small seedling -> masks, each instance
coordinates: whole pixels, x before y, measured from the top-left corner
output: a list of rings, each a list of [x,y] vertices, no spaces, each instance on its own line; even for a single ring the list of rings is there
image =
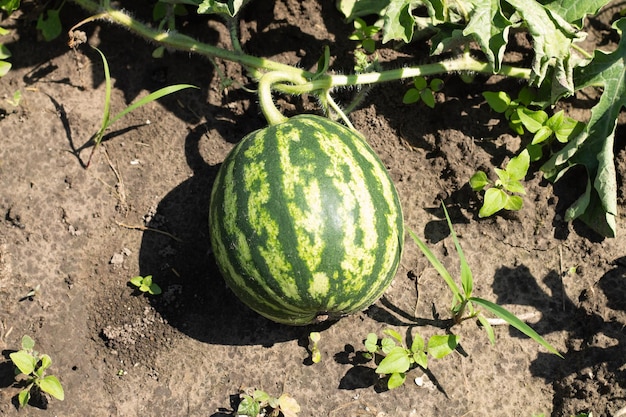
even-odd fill
[[[10,99],[8,97],[6,100],[8,103],[14,107],[18,107],[20,104],[22,98],[22,94],[20,90],[16,90],[13,95]]]
[[[152,281],[152,274],[144,277],[138,276],[132,277],[129,281],[132,285],[136,286],[141,292],[146,293],[146,292],[152,295],[158,295],[162,293],[161,288],[157,284]]]
[[[368,359],[378,355],[383,357],[378,364],[375,373],[388,376],[387,385],[388,389],[393,389],[402,385],[406,379],[406,372],[418,366],[427,369],[428,365],[428,355],[437,359],[441,359],[454,351],[458,343],[458,337],[454,335],[434,335],[430,337],[427,344],[422,336],[418,334],[413,335],[410,349],[405,343],[401,335],[393,329],[387,329],[382,332],[387,336],[380,339],[373,333],[368,334],[365,344]]]
[[[236,414],[239,416],[260,417],[278,417],[281,415],[285,417],[296,417],[300,411],[300,407],[294,398],[284,393],[278,398],[272,397],[263,391],[256,389],[251,394],[241,393],[240,396],[241,401],[238,406]]]
[[[24,374],[27,378],[24,383],[25,387],[18,395],[18,402],[21,407],[25,407],[29,402],[32,395],[46,393],[61,401],[64,400],[64,391],[60,382],[54,375],[45,375],[46,370],[49,368],[52,362],[50,356],[44,354],[40,354],[33,350],[35,343],[31,337],[25,335],[21,340],[22,349],[9,355],[12,362],[17,367],[16,374]]]
[[[403,97],[403,104],[412,104],[421,101],[429,107],[434,109],[435,101],[434,92],[440,91],[443,87],[443,80],[436,78],[432,79],[429,84],[425,77],[415,77],[413,81],[413,87],[406,91],[405,95]]]
[[[376,48],[375,41],[372,36],[376,35],[381,29],[381,26],[375,25],[369,25],[362,19],[357,17],[354,21],[354,25],[355,31],[350,35],[349,39],[351,40],[358,41],[357,47],[362,49],[366,51],[366,53],[371,54],[375,52]]]
[[[531,104],[535,97],[534,91],[529,88],[525,87],[520,91],[516,100],[512,99],[507,93],[502,91],[494,92],[487,91],[483,92],[483,96],[491,108],[498,113],[503,113],[509,124],[509,125],[513,131],[520,135],[524,134],[524,127],[519,114]]]
[[[33,301],[34,298],[40,293],[40,289],[41,285],[39,284],[36,285],[36,286],[29,291],[26,295],[19,299],[21,300],[18,301],[24,301],[26,300]]]
[[[321,338],[320,332],[311,332],[309,336],[309,349],[311,353],[311,361],[314,363],[319,363],[321,360],[321,353],[319,349],[318,344]]]
[[[192,88],[199,88],[195,86],[187,84],[178,84],[162,88],[146,96],[134,103],[130,105],[112,117],[110,113],[111,97],[112,85],[108,63],[106,57],[98,48],[94,48],[100,55],[103,63],[105,80],[105,99],[103,113],[103,117],[100,128],[92,138],[93,147],[86,166],[89,167],[96,149],[101,142],[107,129],[117,121],[134,110],[144,105],[157,100],[165,96],[183,89]]]
[[[522,198],[518,195],[513,194],[525,194],[525,190],[520,181],[526,176],[530,163],[530,156],[529,152],[526,148],[517,156],[511,159],[504,169],[494,168],[499,179],[492,183],[488,178],[486,173],[479,170],[471,177],[469,183],[474,191],[481,191],[486,189],[483,204],[479,212],[479,217],[483,218],[488,217],[503,209],[515,211],[521,209],[523,202]]]
[[[57,38],[62,32],[62,24],[60,18],[60,12],[62,8],[66,1],[62,1],[60,5],[57,9],[45,9],[45,16],[43,11],[39,16],[37,22],[36,27],[40,32],[42,36],[45,41],[51,41]]]
[[[543,148],[551,144],[555,139],[561,143],[566,143],[571,139],[579,135],[585,127],[585,124],[569,117],[565,116],[563,109],[550,116],[543,110],[531,110],[526,108],[519,111],[518,114],[520,120],[524,126],[529,132],[534,134],[532,141],[527,148],[529,150],[531,161],[538,161],[543,155]]]
[[[443,209],[454,244],[460,260],[461,289],[448,271],[425,244],[416,234],[409,230],[409,234],[434,268],[445,281],[452,293],[453,299],[451,309],[454,323],[460,323],[466,320],[476,318],[484,328],[491,343],[495,345],[495,337],[493,329],[487,318],[475,306],[481,307],[508,323],[538,343],[552,353],[562,357],[559,352],[529,326],[503,307],[484,299],[472,296],[473,290],[473,275],[459,242],[446,208],[442,203]]]

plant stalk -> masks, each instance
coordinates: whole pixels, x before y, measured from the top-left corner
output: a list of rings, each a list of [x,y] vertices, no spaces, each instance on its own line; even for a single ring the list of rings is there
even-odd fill
[[[466,53],[454,59],[442,62],[377,72],[346,75],[334,74],[320,75],[268,59],[246,54],[235,45],[235,50],[228,50],[201,42],[189,36],[174,31],[168,32],[155,29],[136,20],[126,13],[110,7],[107,0],[103,6],[93,0],[70,0],[84,9],[100,18],[125,27],[135,34],[169,48],[181,51],[193,52],[211,58],[218,58],[238,63],[249,69],[252,77],[258,79],[262,78],[264,73],[271,72],[283,73],[286,78],[282,80],[294,83],[289,85],[281,82],[272,85],[275,90],[290,94],[302,94],[314,92],[321,96],[336,87],[367,85],[415,77],[454,72],[475,72],[491,74],[495,73],[493,66],[488,63],[477,60]],[[531,69],[502,65],[498,74],[517,78],[530,79]],[[313,80],[302,83],[293,80]],[[90,18],[84,22],[94,20]]]

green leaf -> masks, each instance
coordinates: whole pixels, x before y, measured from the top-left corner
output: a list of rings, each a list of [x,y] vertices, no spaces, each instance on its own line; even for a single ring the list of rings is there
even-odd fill
[[[243,415],[251,417],[256,417],[260,412],[260,404],[256,401],[249,395],[242,395],[242,398],[238,406],[237,411],[237,415]]]
[[[568,22],[581,27],[583,18],[588,15],[595,15],[600,9],[602,7],[607,4],[607,0],[558,0],[547,2],[545,6],[562,17]]]
[[[485,91],[482,94],[491,108],[498,113],[504,113],[509,107],[511,103],[511,98],[507,93],[502,91],[496,92]]]
[[[563,358],[561,354],[529,326],[507,310],[500,306],[484,299],[472,297],[470,301],[481,306],[493,314],[504,320],[509,324],[517,329],[541,345],[549,351]]]
[[[524,149],[520,154],[510,160],[507,165],[506,168],[507,173],[509,174],[511,179],[516,180],[520,180],[524,179],[526,175],[529,168],[530,162],[530,156],[528,150]]]
[[[25,407],[28,403],[30,399],[30,388],[31,386],[28,387],[20,391],[18,395],[18,400],[20,407]]]
[[[423,338],[420,334],[416,333],[413,339],[410,350],[414,353],[421,351],[423,351],[425,347],[425,343]]]
[[[367,351],[371,353],[375,353],[378,349],[378,339],[377,335],[373,333],[369,333],[364,343],[365,346]]]
[[[57,399],[63,401],[64,399],[64,391],[60,382],[54,375],[50,375],[43,378],[39,381],[39,386],[41,390],[51,395]]]
[[[158,284],[155,283],[151,283],[149,287],[149,293],[153,295],[160,295],[162,292],[162,290]]]
[[[520,107],[517,112],[520,120],[524,126],[529,132],[534,133],[538,131],[545,124],[548,119],[548,116],[546,112],[542,110],[534,111],[524,107]]]
[[[503,186],[505,186],[509,183],[511,179],[511,175],[507,170],[498,168],[494,168],[494,173],[495,171],[499,179],[500,180],[496,181],[496,185],[499,189]]]
[[[538,144],[534,145],[533,144],[529,144],[526,149],[528,150],[531,162],[535,162],[541,159],[543,155],[542,149],[542,145]]]
[[[493,328],[489,322],[486,317],[481,314],[478,314],[477,318],[485,330],[487,334],[489,340],[492,345],[495,344],[495,336]]]
[[[430,89],[435,92],[440,91],[442,90],[444,86],[444,82],[443,80],[438,78],[433,78],[429,84]]]
[[[485,193],[483,205],[479,211],[479,217],[481,218],[488,217],[503,209],[505,206],[508,199],[508,195],[500,189],[493,187],[495,188],[489,188]]]
[[[435,99],[432,90],[429,89],[425,89],[420,92],[420,96],[422,100],[428,107],[433,108],[434,108],[435,104]]]
[[[12,55],[9,49],[4,45],[0,44],[0,59],[6,59],[11,57]]]
[[[372,53],[376,50],[376,45],[374,40],[369,38],[365,39],[364,39],[362,43],[362,46],[364,50],[371,54]]]
[[[412,11],[418,3],[416,0],[391,0],[384,13],[383,38],[382,42],[386,43],[392,40],[400,40],[408,43],[412,40],[415,23],[414,17],[412,15]]]
[[[446,207],[442,202],[442,206],[447,223],[457,252],[460,260],[460,267],[462,287],[464,291],[465,298],[470,297],[473,290],[473,278],[472,273],[465,257],[461,246],[459,242]]]
[[[29,336],[28,335],[24,335],[21,340],[21,345],[23,350],[27,350],[28,351],[33,349],[35,345],[35,341]]]
[[[134,103],[129,106],[117,114],[108,122],[107,127],[111,125],[124,116],[138,108],[144,105],[159,99],[170,94],[177,92],[181,90],[191,88],[198,89],[198,87],[193,85],[185,84],[178,84],[162,88],[146,96]]]
[[[403,100],[403,104],[412,104],[417,102],[420,98],[420,91],[414,88],[410,88],[412,89],[407,90],[403,97],[402,102]]]
[[[512,211],[516,211],[521,209],[523,205],[523,201],[521,197],[519,196],[514,195],[512,196],[506,196],[508,197],[503,208],[506,210]]]
[[[532,140],[531,144],[538,144],[544,142],[549,138],[551,137],[554,132],[547,126],[542,126],[535,134]]]
[[[384,10],[386,9],[390,2],[390,0],[337,0],[337,9],[342,12],[349,22],[359,16],[376,15],[382,15]]]
[[[513,193],[526,194],[524,187],[518,180],[511,180],[506,184],[507,185],[503,188],[509,192]]]
[[[420,351],[414,352],[413,357],[415,363],[424,369],[428,369],[428,360],[427,353],[424,350]]]
[[[382,359],[375,371],[377,373],[382,374],[403,373],[409,370],[411,363],[408,351],[404,348],[400,346],[397,346],[388,353],[386,357]]]
[[[52,363],[52,361],[49,355],[45,354],[44,354],[40,356],[41,363],[40,370],[43,371],[50,367]]]
[[[391,338],[383,338],[381,341],[381,349],[383,353],[388,354],[392,349],[396,347],[396,345],[395,341]]]
[[[579,164],[586,168],[588,178],[594,187],[588,191],[588,198],[577,200],[570,209],[583,221],[598,233],[608,237],[614,237],[616,233],[617,195],[617,185],[613,149],[615,131],[619,114],[622,108],[626,106],[626,66],[623,58],[626,54],[626,43],[623,34],[626,29],[626,18],[621,18],[612,25],[623,35],[616,51],[608,54],[598,50],[595,51],[593,60],[587,65],[576,69],[574,76],[577,88],[582,88],[594,85],[604,87],[599,102],[591,109],[591,118],[583,131],[567,143],[563,149],[556,153],[541,168],[547,178],[554,181],[560,179],[569,168]]]
[[[46,16],[45,19],[43,13],[39,15],[37,23],[36,28],[41,31],[43,37],[45,41],[50,41],[56,38],[61,34],[62,30],[62,26],[59,15],[61,10],[48,9],[46,12]]]
[[[37,364],[37,359],[33,355],[23,350],[19,350],[21,351],[11,353],[9,354],[10,358],[13,363],[23,374],[28,375],[33,373]]]
[[[130,279],[129,282],[138,287],[140,287],[143,283],[144,278],[140,276],[135,276]]]
[[[500,0],[473,0],[466,3],[473,6],[470,12],[470,18],[463,32],[464,36],[472,36],[480,46],[482,51],[486,56],[489,62],[494,68],[494,72],[499,72],[508,41],[508,36],[511,23],[501,12]]]
[[[270,395],[264,391],[257,389],[253,392],[253,396],[254,400],[261,403],[266,402],[264,403],[269,403],[271,399]]]
[[[462,293],[450,274],[446,269],[436,257],[424,243],[413,231],[409,230],[409,234],[422,252],[433,267],[439,274],[444,280],[452,292],[455,299],[459,303],[463,301]]]
[[[12,66],[12,64],[8,62],[0,60],[0,77],[2,77],[6,75],[10,70]]]
[[[434,335],[429,338],[428,344],[428,353],[436,359],[440,359],[444,357],[453,352],[456,348],[458,344],[458,337],[455,335]]]
[[[401,344],[403,343],[403,339],[401,335],[396,331],[392,329],[386,329],[382,332],[385,334],[393,338],[397,343]]]
[[[565,93],[572,94],[574,90],[573,72],[574,65],[571,54],[571,46],[574,40],[581,40],[584,35],[578,33],[576,29],[564,19],[535,0],[506,0],[522,17],[533,40],[534,57],[532,67],[534,84],[540,86],[548,74],[549,67],[554,67],[551,80],[554,100]]]
[[[482,171],[477,171],[470,179],[469,183],[471,187],[474,191],[479,191],[483,190],[485,186],[489,184],[489,181],[486,173]]]
[[[573,138],[579,135],[585,127],[585,123],[583,123],[566,116],[560,126],[555,129],[554,133],[558,141],[562,143],[567,143]]]
[[[390,376],[388,380],[388,389],[394,389],[403,385],[406,379],[406,373],[401,373],[395,372],[390,375]]]
[[[20,7],[20,0],[1,0],[0,3],[0,9],[4,10],[8,15],[9,15]]]
[[[416,89],[421,91],[421,90],[425,89],[428,85],[427,80],[423,77],[416,77],[413,79],[413,83]]]
[[[233,17],[239,13],[240,9],[248,2],[244,0],[230,0],[226,1],[210,0],[205,0],[198,6],[197,13],[200,14],[219,14],[224,15],[229,17]]]

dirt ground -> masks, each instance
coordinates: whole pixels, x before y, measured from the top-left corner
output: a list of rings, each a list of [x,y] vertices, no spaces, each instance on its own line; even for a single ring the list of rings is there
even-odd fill
[[[439,205],[444,198],[476,280],[476,295],[497,302],[517,314],[530,314],[529,323],[566,357],[560,359],[505,325],[496,328],[497,345],[490,345],[483,330],[471,321],[452,329],[461,336],[460,349],[444,359],[430,362],[428,371],[412,370],[404,387],[389,391],[377,387],[373,364],[360,359],[366,334],[392,327],[402,333],[441,334],[445,330],[424,324],[436,316],[446,318],[451,299],[446,287],[409,239],[396,279],[383,298],[370,309],[321,328],[322,362],[311,365],[306,341],[311,328],[292,328],[270,323],[242,305],[225,286],[211,256],[207,218],[211,183],[225,155],[242,136],[265,125],[254,96],[234,86],[224,90],[211,64],[203,58],[175,52],[158,61],[150,56],[155,47],[119,28],[96,22],[85,26],[89,39],[107,55],[114,83],[112,106],[114,113],[141,96],[164,85],[189,82],[201,89],[181,92],[141,108],[119,122],[96,153],[90,169],[83,167],[92,148],[84,145],[100,125],[104,95],[101,59],[90,49],[68,50],[65,36],[51,43],[39,42],[34,27],[37,14],[26,3],[26,12],[2,23],[12,32],[4,41],[13,53],[13,70],[0,81],[0,388],[0,415],[17,415],[13,369],[7,354],[18,349],[22,335],[33,336],[38,350],[53,357],[50,373],[58,376],[65,389],[65,401],[50,400],[46,410],[30,406],[21,416],[228,416],[241,387],[257,387],[277,396],[286,391],[302,406],[301,416],[564,416],[591,411],[597,416],[613,416],[626,406],[626,257],[625,216],[626,134],[624,113],[617,131],[615,149],[619,188],[618,238],[602,239],[582,224],[562,222],[564,211],[582,192],[584,172],[574,172],[555,187],[536,174],[527,177],[523,210],[486,219],[476,217],[481,200],[467,185],[472,173],[499,166],[519,150],[520,141],[482,99],[481,91],[507,89],[515,94],[520,85],[493,77],[479,77],[470,86],[454,76],[447,77],[435,109],[401,103],[407,83],[392,83],[374,88],[351,118],[386,164],[399,190],[408,227],[424,238],[449,269],[458,271],[457,260]],[[350,25],[344,23],[332,2],[281,0],[254,3],[243,13],[242,42],[247,52],[312,69],[324,45],[330,45],[334,70],[347,73],[352,67]],[[587,47],[597,44],[609,51],[618,39],[610,27],[617,9],[612,8],[590,21]],[[184,30],[206,41],[226,45],[227,33],[222,23],[188,16]],[[573,118],[586,120],[597,93],[590,90],[563,104]],[[417,45],[399,50],[380,50],[384,60],[425,61],[428,48]],[[144,296],[128,285],[129,277],[151,274],[164,291],[160,296]],[[286,114],[315,110],[315,101],[278,100]],[[61,13],[66,29],[87,16],[69,3]],[[219,62],[220,71],[247,86],[238,66]],[[18,89],[24,96],[17,108],[5,101]],[[413,381],[421,376],[426,382],[420,387]],[[518,59],[529,59],[520,46]],[[127,7],[141,11],[136,1]],[[338,92],[346,100],[350,91]]]

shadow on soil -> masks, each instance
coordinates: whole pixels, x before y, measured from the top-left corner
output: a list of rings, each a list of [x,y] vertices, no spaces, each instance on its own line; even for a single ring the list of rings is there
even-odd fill
[[[594,407],[603,407],[620,398],[624,403],[623,392],[626,387],[626,372],[623,368],[623,359],[626,355],[626,337],[622,321],[616,317],[626,311],[626,288],[623,283],[626,278],[626,256],[614,260],[614,267],[599,279],[595,285],[584,290],[574,299],[568,298],[563,286],[563,277],[555,270],[543,278],[543,282],[549,289],[549,293],[542,290],[525,265],[514,268],[501,268],[496,275],[493,287],[498,296],[497,304],[513,304],[531,306],[541,313],[541,319],[530,326],[543,335],[557,331],[565,331],[569,334],[564,359],[543,351],[532,364],[530,369],[533,374],[552,384],[555,390],[554,403],[555,410],[562,410],[566,399],[596,397],[603,405],[596,403]],[[511,337],[525,337],[515,329],[511,329]]]

